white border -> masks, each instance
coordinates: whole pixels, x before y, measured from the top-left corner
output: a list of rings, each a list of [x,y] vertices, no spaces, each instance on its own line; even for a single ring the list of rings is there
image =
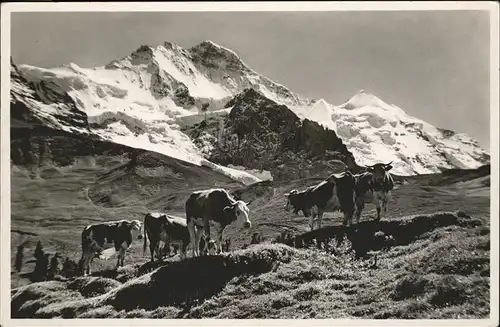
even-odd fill
[[[191,2],[147,3],[132,2],[112,3],[8,3],[1,5],[1,110],[1,221],[0,240],[1,238],[0,256],[1,298],[0,319],[2,326],[42,326],[158,326],[162,325],[177,326],[194,326],[198,325],[217,326],[230,326],[234,325],[249,326],[312,326],[329,326],[333,324],[340,326],[371,326],[375,325],[398,326],[494,326],[498,325],[499,289],[498,277],[499,215],[498,197],[499,193],[498,167],[499,131],[498,127],[499,115],[499,17],[499,3],[482,1],[471,2],[311,2]],[[490,264],[491,278],[490,304],[491,308],[490,319],[478,320],[351,320],[344,319],[306,320],[281,319],[277,320],[217,320],[213,319],[193,320],[139,319],[74,319],[66,320],[10,319],[10,161],[10,112],[9,108],[10,90],[10,13],[18,12],[66,11],[70,12],[97,11],[145,12],[150,11],[326,11],[402,11],[424,10],[485,10],[490,12],[490,33],[491,37],[490,48],[490,90],[491,104],[490,120],[491,184],[491,260]]]

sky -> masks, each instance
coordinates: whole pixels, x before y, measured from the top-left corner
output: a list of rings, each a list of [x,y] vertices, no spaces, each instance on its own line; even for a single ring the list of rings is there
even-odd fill
[[[82,67],[102,66],[111,61],[128,55],[142,44],[156,46],[168,40],[187,49],[207,39],[233,50],[254,70],[298,93],[313,99],[323,98],[331,104],[340,105],[360,90],[374,94],[388,103],[397,105],[409,114],[439,127],[466,133],[478,141],[483,148],[489,149],[490,84],[489,63],[490,38],[489,15],[487,11],[381,11],[348,12],[344,11],[314,12],[127,12],[73,13],[69,12],[41,13],[13,13],[11,17],[11,54],[16,64],[28,64],[48,68],[72,62]]]

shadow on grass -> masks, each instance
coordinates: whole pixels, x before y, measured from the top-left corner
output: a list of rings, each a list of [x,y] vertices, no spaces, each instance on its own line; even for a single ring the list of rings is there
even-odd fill
[[[380,221],[366,221],[349,227],[337,226],[330,226],[286,238],[277,240],[278,243],[283,243],[296,248],[301,248],[314,246],[335,252],[335,247],[330,247],[330,241],[336,240],[336,247],[340,246],[345,239],[349,240],[357,258],[363,257],[370,251],[376,251],[390,246],[401,245],[406,245],[416,240],[420,235],[438,228],[453,225],[469,225],[474,222],[475,224],[481,222],[471,220],[469,216],[461,212],[454,213],[450,212],[440,212],[435,214],[410,216],[400,220]]]
[[[186,260],[173,262],[160,267],[150,274],[142,276],[125,287],[121,288],[107,300],[106,304],[111,304],[118,310],[131,310],[137,308],[151,310],[161,306],[181,305],[189,307],[211,297],[221,291],[232,278],[239,276],[247,276],[269,272],[277,261],[286,262],[290,260],[293,249],[277,245],[268,247],[256,246],[241,252],[236,255],[229,254],[224,256],[206,256],[191,258]]]

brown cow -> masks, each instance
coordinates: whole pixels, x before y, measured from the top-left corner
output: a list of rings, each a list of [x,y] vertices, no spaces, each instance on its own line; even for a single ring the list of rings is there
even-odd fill
[[[150,242],[151,262],[154,262],[154,255],[155,251],[159,251],[158,247],[161,240],[163,242],[165,247],[169,248],[171,244],[179,246],[181,261],[186,257],[186,250],[190,240],[189,231],[188,231],[186,219],[163,213],[147,213],[144,219],[144,233],[143,254],[145,253],[147,245],[148,237]],[[161,258],[161,253],[158,254]]]
[[[202,230],[207,240],[204,247],[203,254],[207,251],[210,240],[210,222],[214,224],[217,233],[216,242],[217,251],[222,251],[222,233],[227,225],[234,223],[241,228],[250,228],[251,224],[249,217],[248,203],[240,200],[235,200],[226,190],[217,188],[193,192],[188,199],[185,206],[187,223],[190,236],[190,241],[192,246],[193,256],[199,256],[199,243]]]
[[[312,231],[314,228],[315,219],[317,216],[318,222],[318,227],[321,228],[321,222],[323,214],[326,210],[337,211],[342,211],[344,215],[343,225],[346,226],[351,223],[355,207],[354,200],[354,194],[355,180],[353,175],[349,171],[345,171],[339,174],[333,174],[319,184],[311,186],[303,191],[293,190],[286,194],[287,198],[287,203],[285,206],[285,210],[290,212],[291,208],[296,215],[301,210],[305,217],[309,217],[309,226]]]
[[[356,181],[355,196],[356,194],[356,211],[355,213],[356,221],[359,222],[363,210],[366,203],[374,203],[376,206],[377,214],[376,219],[377,221],[381,219],[381,210],[386,214],[387,208],[387,204],[391,196],[391,192],[394,188],[394,181],[389,171],[392,167],[391,162],[387,164],[378,163],[371,166],[367,166],[368,171],[362,174],[355,175]]]
[[[80,260],[80,267],[83,271],[83,275],[85,276],[90,273],[90,264],[96,255],[97,254],[100,258],[106,244],[114,244],[114,251],[118,251],[118,257],[116,267],[123,266],[126,251],[131,245],[133,238],[132,231],[136,230],[140,231],[141,227],[140,221],[136,220],[129,221],[127,220],[120,220],[118,221],[114,221],[88,225],[82,232],[82,256]]]

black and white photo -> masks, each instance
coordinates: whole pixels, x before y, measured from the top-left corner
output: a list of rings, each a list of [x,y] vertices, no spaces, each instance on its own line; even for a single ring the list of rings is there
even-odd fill
[[[315,7],[302,2],[133,3],[86,3],[2,4],[2,325],[15,325],[27,319],[89,319],[117,319],[119,324],[147,324],[148,319],[195,319],[194,325],[212,319],[244,321],[285,319],[290,325],[332,321],[428,320],[488,326],[498,324],[498,154],[498,102],[498,3],[318,2]]]

